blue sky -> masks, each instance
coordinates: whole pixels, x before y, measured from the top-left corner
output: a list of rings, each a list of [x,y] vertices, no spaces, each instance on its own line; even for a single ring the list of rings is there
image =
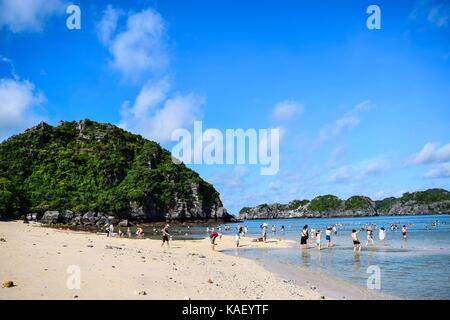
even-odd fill
[[[202,120],[204,128],[232,129],[239,128],[280,128],[282,135],[280,149],[280,170],[276,176],[261,176],[256,165],[191,165],[206,180],[212,182],[221,193],[225,206],[234,214],[242,207],[268,202],[282,202],[329,193],[345,198],[355,194],[364,194],[376,199],[431,187],[450,188],[450,2],[441,0],[405,1],[261,1],[216,0],[212,1],[74,1],[81,9],[81,30],[67,30],[66,25],[68,3],[63,0],[0,0],[0,140],[43,120],[55,125],[60,120],[78,120],[86,118],[113,123],[157,141],[170,150],[174,144],[169,138],[171,130],[178,127],[191,129],[194,120]],[[381,30],[370,30],[366,27],[367,7],[375,3],[381,8]]]

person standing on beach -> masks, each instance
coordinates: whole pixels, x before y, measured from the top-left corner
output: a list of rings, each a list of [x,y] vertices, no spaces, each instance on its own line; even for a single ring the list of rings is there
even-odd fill
[[[111,237],[113,236],[114,231],[114,227],[112,223],[109,225],[108,232],[108,236]]]
[[[384,246],[386,235],[386,231],[384,227],[382,225],[381,228],[379,230],[379,239],[382,247],[383,246]]]
[[[307,246],[307,241],[309,237],[308,229],[308,225],[304,225],[302,230],[301,233],[301,238],[300,243],[303,248],[306,248]]]
[[[337,229],[335,225],[332,227],[332,230],[335,236],[337,236]]]
[[[316,247],[319,252],[321,249],[321,230],[319,230],[321,229],[317,230],[316,235]]]
[[[243,236],[245,237],[247,235],[248,231],[248,227],[246,225],[244,228]]]
[[[406,241],[408,229],[406,225],[403,225],[402,228],[402,235],[403,239],[405,239]]]
[[[360,232],[354,229],[353,228],[351,236],[353,243],[354,248],[354,252],[356,252],[356,249],[359,248],[359,252],[361,252],[361,248],[362,248],[361,244],[357,237],[357,234]]]
[[[373,245],[374,245],[373,232],[372,228],[370,226],[367,230],[367,237],[366,248],[369,244],[369,242]]]
[[[331,238],[332,229],[331,227],[327,227],[326,230],[326,235],[327,247],[329,248],[333,246],[333,244]]]
[[[164,243],[167,242],[167,247],[170,247],[169,242],[170,236],[169,231],[170,225],[168,224],[166,224],[164,228],[162,230],[162,242],[161,247],[163,247]]]
[[[214,228],[211,228],[211,232],[209,238],[210,236],[210,241],[212,245],[212,250],[215,250],[216,243],[215,242],[216,239],[219,235],[215,230]]]
[[[131,238],[132,236],[131,229],[129,226],[127,229],[127,234],[128,238]]]
[[[263,223],[262,226],[262,237],[264,242],[266,242],[267,238],[267,231],[268,225],[265,223]]]
[[[236,245],[237,249],[239,247],[240,241],[240,233],[238,233],[240,232],[236,233],[234,238]]]

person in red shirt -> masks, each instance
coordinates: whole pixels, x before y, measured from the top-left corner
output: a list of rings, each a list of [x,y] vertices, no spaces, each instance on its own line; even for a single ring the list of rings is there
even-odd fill
[[[210,237],[209,235],[212,246],[212,250],[215,250],[216,243],[215,242],[216,239],[219,235],[214,229],[213,227],[211,230]]]

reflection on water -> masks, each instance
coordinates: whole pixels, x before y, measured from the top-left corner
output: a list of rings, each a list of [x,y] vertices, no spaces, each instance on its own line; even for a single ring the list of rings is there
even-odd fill
[[[248,226],[250,234],[259,234],[259,225],[264,222],[278,226],[285,225],[287,231],[274,235],[270,233],[271,237],[290,239],[299,242],[299,233],[303,225],[307,223],[311,227],[324,230],[327,225],[338,225],[338,234],[332,238],[334,244],[332,248],[323,247],[320,251],[315,248],[314,241],[310,242],[309,249],[301,249],[297,246],[291,249],[264,249],[240,248],[239,256],[284,263],[306,268],[343,279],[365,287],[368,279],[367,267],[372,266],[379,266],[381,273],[381,292],[405,298],[432,299],[450,299],[450,270],[448,266],[450,262],[450,217],[446,215],[431,216],[374,217],[362,218],[291,219],[256,221],[247,221],[243,224]],[[353,244],[350,237],[352,228],[359,229],[370,224],[375,227],[383,225],[386,227],[393,223],[400,225],[407,224],[409,229],[407,240],[403,239],[400,230],[388,231],[386,237],[385,245],[381,246],[378,240],[378,231],[374,232],[375,245],[366,247],[364,239],[361,253],[353,253]]]
[[[353,257],[353,271],[355,272],[359,272],[361,268],[361,253],[359,252],[354,252]]]

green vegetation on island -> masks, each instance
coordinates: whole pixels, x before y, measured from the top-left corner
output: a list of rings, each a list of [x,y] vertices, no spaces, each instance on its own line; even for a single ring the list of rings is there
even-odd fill
[[[219,194],[212,185],[204,181],[199,175],[182,164],[176,164],[172,161],[171,154],[158,144],[109,124],[98,123],[90,120],[84,120],[79,122],[61,122],[57,127],[42,123],[18,135],[11,137],[0,144],[0,216],[20,217],[29,212],[36,212],[40,214],[48,210],[68,210],[82,214],[89,211],[106,213],[116,216],[138,215],[144,219],[163,220],[170,211],[173,218],[211,218],[222,205]]]

